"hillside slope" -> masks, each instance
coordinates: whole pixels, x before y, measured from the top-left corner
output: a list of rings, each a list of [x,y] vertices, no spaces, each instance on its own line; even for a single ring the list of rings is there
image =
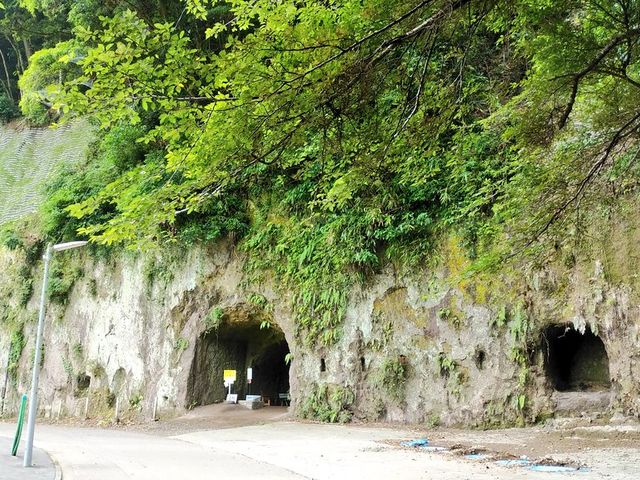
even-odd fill
[[[81,160],[93,136],[90,126],[85,122],[80,121],[54,129],[42,128],[18,128],[7,126],[0,126],[0,224],[19,218],[36,209],[42,197],[44,185],[59,163],[77,163]]]

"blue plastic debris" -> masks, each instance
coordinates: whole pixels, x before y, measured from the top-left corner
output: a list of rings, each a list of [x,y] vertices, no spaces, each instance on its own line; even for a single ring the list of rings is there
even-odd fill
[[[495,462],[497,464],[503,466],[526,466],[531,465],[532,461],[525,459],[513,459],[511,460],[499,460]]]
[[[574,467],[559,465],[543,465],[537,464],[529,467],[528,469],[533,471],[542,472],[557,473],[570,472],[574,472],[578,470],[578,468]]]
[[[420,446],[419,448],[422,450],[433,452],[440,452],[445,451],[448,449],[444,447],[435,446],[431,446],[425,445],[427,446]]]
[[[465,455],[465,458],[473,460],[481,460],[486,459],[490,457],[490,455],[481,453],[472,453],[474,454],[469,454]]]
[[[413,440],[401,442],[401,446],[410,447],[423,447],[429,444],[429,441],[426,439],[415,439],[417,440]]]

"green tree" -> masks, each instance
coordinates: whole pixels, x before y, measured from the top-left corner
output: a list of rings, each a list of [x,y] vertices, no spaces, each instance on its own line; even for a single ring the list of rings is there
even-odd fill
[[[289,2],[266,0],[187,0],[184,4],[134,3],[130,10],[120,4],[100,21],[75,22],[74,38],[86,54],[77,62],[83,71],[47,93],[62,113],[95,116],[107,132],[127,124],[143,126],[136,141],[156,153],[125,164],[108,183],[70,205],[67,211],[84,222],[79,231],[104,244],[138,245],[201,235],[208,239],[227,234],[241,236],[256,272],[272,268],[285,284],[298,288],[299,323],[314,338],[335,341],[349,285],[388,262],[413,263],[430,259],[443,232],[458,231],[481,267],[548,243],[568,241],[567,227],[579,217],[569,214],[609,200],[612,191],[627,193],[637,188],[637,166],[640,11],[638,0],[566,0],[560,1],[452,0]],[[155,5],[162,13],[154,15],[147,7]]]

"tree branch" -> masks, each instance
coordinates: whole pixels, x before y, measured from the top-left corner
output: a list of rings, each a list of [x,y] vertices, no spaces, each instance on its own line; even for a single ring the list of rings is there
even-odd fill
[[[471,0],[457,0],[449,5],[447,8],[443,8],[427,19],[412,29],[405,33],[383,42],[368,58],[370,59],[368,65],[374,64],[382,58],[392,49],[397,45],[423,33],[432,27],[443,17],[448,13],[450,13],[466,5],[471,3]]]
[[[618,144],[625,136],[637,129],[639,125],[634,125],[640,118],[640,112],[638,112],[619,129],[616,132],[599,159],[592,165],[587,174],[581,181],[573,194],[557,208],[551,216],[545,223],[525,245],[522,250],[528,248],[547,232],[550,227],[554,224],[573,203],[580,198],[584,191],[598,173],[604,166]],[[625,132],[631,127],[630,132]]]
[[[580,82],[583,78],[596,69],[596,68],[616,46],[630,38],[640,35],[640,28],[632,29],[610,40],[608,44],[603,47],[597,55],[580,71],[572,75],[572,86],[570,98],[568,103],[559,122],[559,128],[562,129],[566,124],[574,106],[578,92]]]

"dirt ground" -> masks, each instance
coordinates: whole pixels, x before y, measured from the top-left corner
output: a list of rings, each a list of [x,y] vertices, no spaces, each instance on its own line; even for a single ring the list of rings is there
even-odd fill
[[[238,404],[226,404],[222,403],[198,407],[190,411],[186,415],[172,419],[140,424],[133,424],[126,427],[148,433],[166,436],[172,436],[197,431],[233,428],[270,423],[291,419],[288,407],[270,406],[255,410],[250,410]]]
[[[487,460],[492,459],[525,458],[537,462],[578,467],[585,474],[591,472],[598,478],[640,479],[640,424],[613,426],[590,426],[568,427],[551,425],[546,427],[484,431],[438,430],[427,432],[432,444],[453,448],[454,453],[464,454],[470,452],[484,453],[488,455]]]
[[[640,424],[629,419],[621,425],[594,425],[588,418],[550,421],[546,426],[483,431],[440,428],[424,428],[407,425],[382,423],[361,425],[353,425],[353,428],[380,428],[390,430],[389,440],[381,442],[381,448],[421,450],[404,446],[394,433],[400,430],[410,432],[406,440],[427,438],[431,447],[444,447],[441,453],[457,461],[472,461],[467,455],[475,453],[480,455],[475,461],[494,462],[498,460],[523,459],[541,463],[576,467],[581,474],[593,473],[596,478],[640,479]],[[127,426],[132,429],[156,435],[172,436],[205,430],[226,429],[293,420],[285,407],[268,407],[252,411],[238,405],[217,404],[197,408],[181,417],[170,420]],[[432,455],[435,449],[424,450]]]

